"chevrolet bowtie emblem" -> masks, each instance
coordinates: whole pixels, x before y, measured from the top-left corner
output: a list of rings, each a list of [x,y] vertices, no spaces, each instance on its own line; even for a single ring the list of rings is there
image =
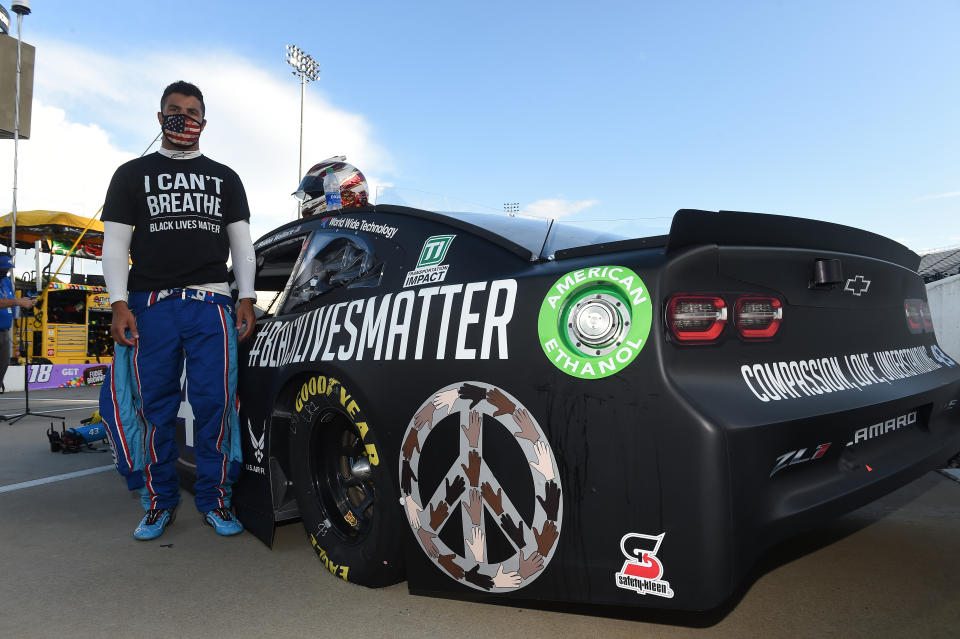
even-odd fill
[[[847,280],[844,289],[845,292],[850,292],[855,296],[860,296],[868,291],[871,281],[866,279],[861,275],[856,275],[855,277]]]

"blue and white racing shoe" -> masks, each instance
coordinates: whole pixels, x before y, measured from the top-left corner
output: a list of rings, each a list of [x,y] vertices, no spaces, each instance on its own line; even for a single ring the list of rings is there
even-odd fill
[[[173,522],[175,515],[175,509],[150,509],[145,515],[133,533],[134,538],[138,540],[152,540],[162,535],[167,525]]]
[[[227,508],[218,508],[202,514],[204,523],[213,527],[216,533],[223,536],[229,536],[238,534],[243,531],[243,526],[232,514]]]

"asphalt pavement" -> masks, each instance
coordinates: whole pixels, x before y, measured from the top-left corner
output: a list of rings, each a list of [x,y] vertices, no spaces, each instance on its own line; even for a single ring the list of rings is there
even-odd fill
[[[403,584],[373,591],[332,578],[313,552],[299,523],[280,527],[272,551],[248,533],[223,539],[202,524],[188,497],[163,537],[152,542],[137,542],[130,536],[143,511],[112,469],[109,452],[50,453],[45,432],[54,418],[31,415],[14,424],[0,422],[0,637],[279,637],[405,637],[432,638],[553,637],[958,637],[960,632],[960,480],[932,472],[881,500],[772,549],[758,565],[742,595],[727,608],[708,614],[668,614],[562,606],[522,608],[412,596]],[[96,407],[97,388],[31,392],[30,410],[57,412],[73,427]],[[23,393],[0,394],[0,415],[23,413]]]

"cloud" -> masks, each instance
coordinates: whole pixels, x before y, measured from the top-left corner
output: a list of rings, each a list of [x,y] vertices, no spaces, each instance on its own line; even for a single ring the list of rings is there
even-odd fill
[[[566,217],[598,204],[598,200],[593,200],[573,201],[555,198],[550,199],[541,199],[526,205],[519,213],[535,217],[548,218],[557,218]]]
[[[920,201],[936,199],[942,199],[956,197],[960,197],[960,191],[949,192],[940,194],[930,195],[920,197],[917,201]]]
[[[299,183],[298,166],[299,152],[300,86],[289,73],[264,69],[232,53],[203,51],[169,54],[146,51],[112,58],[85,48],[54,41],[40,42],[44,55],[38,57],[35,80],[31,139],[20,142],[18,209],[60,209],[90,217],[100,208],[111,175],[119,164],[138,155],[160,130],[156,118],[161,90],[173,80],[184,79],[196,83],[204,93],[208,123],[200,142],[204,153],[236,170],[245,185],[251,210],[251,224],[255,238],[278,225],[295,219],[297,207],[291,194]],[[304,112],[303,170],[330,156],[344,155],[367,176],[372,193],[392,167],[389,153],[375,141],[375,131],[362,115],[336,108],[318,85],[307,88]],[[0,197],[12,192],[12,148],[0,157]]]
[[[107,132],[96,125],[85,125],[68,121],[64,110],[47,105],[35,98],[32,109],[31,139],[18,142],[18,187],[17,208],[21,211],[36,209],[61,210],[89,217],[95,214],[100,206],[111,176],[116,166],[132,158],[133,154],[119,150],[111,144]],[[11,143],[2,145],[6,152],[0,158],[0,183],[6,187],[2,192],[3,197],[12,196],[13,157]],[[4,199],[1,208],[5,215],[12,200]]]

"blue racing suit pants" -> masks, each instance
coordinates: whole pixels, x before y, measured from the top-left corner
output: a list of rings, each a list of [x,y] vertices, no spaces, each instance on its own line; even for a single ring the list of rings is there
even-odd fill
[[[179,500],[179,478],[174,467],[179,454],[176,438],[176,424],[181,402],[181,378],[186,363],[187,396],[194,416],[193,440],[196,462],[195,505],[202,512],[230,506],[231,488],[241,469],[237,396],[237,334],[232,300],[228,297],[194,289],[170,289],[162,291],[130,293],[128,306],[135,315],[139,337],[125,368],[116,360],[109,381],[114,396],[104,412],[105,388],[101,398],[101,415],[105,416],[118,459],[118,469],[126,476],[130,488],[140,487],[145,509],[177,507]],[[120,420],[124,403],[118,400],[116,389],[129,386],[133,419]],[[140,437],[129,437],[128,422],[136,422]],[[111,407],[118,419],[109,419]]]

